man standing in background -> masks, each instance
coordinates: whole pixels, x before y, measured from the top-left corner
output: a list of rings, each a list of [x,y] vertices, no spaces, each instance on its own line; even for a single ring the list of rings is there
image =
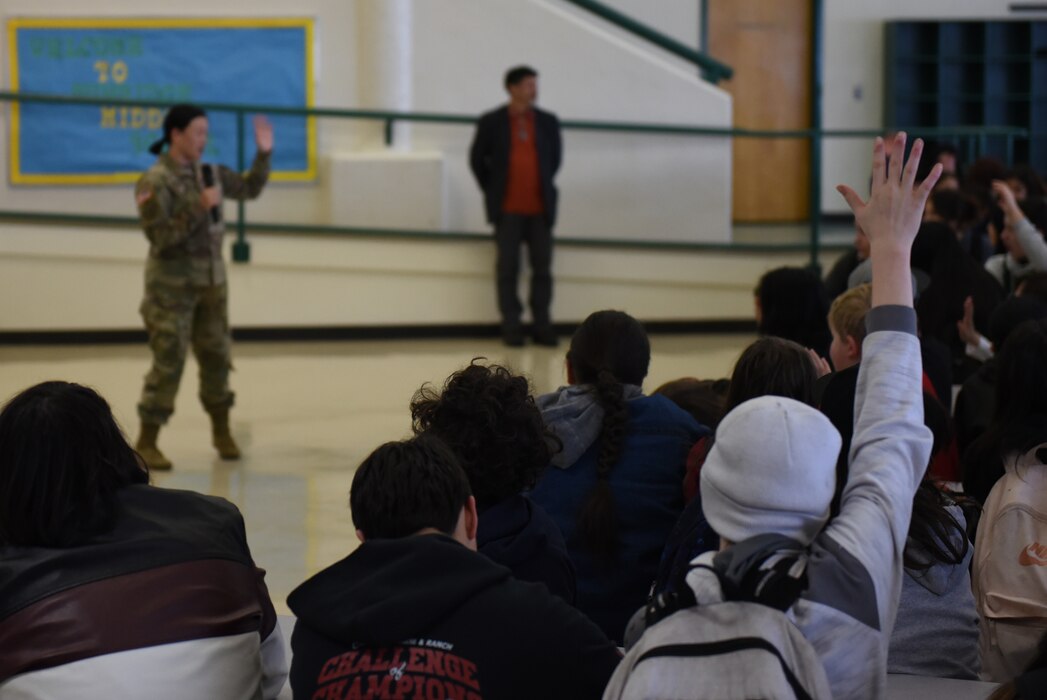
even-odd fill
[[[213,443],[222,459],[239,459],[240,452],[229,430],[229,411],[235,397],[229,386],[231,336],[228,322],[226,273],[221,251],[224,228],[221,210],[222,198],[253,199],[259,195],[269,176],[273,138],[272,125],[263,117],[255,117],[254,126],[257,154],[250,170],[245,174],[200,162],[208,139],[208,121],[203,109],[184,103],[171,108],[164,119],[163,137],[150,148],[158,160],[137,182],[135,193],[140,219],[150,245],[145,274],[145,294],[140,309],[148,334],[153,363],[145,379],[138,410],[142,428],[135,448],[152,470],[169,470],[172,465],[156,446],[159,430],[173,412],[175,399],[190,344],[200,366],[200,399],[211,418]]]
[[[537,96],[537,72],[530,67],[520,66],[507,71],[504,82],[509,98],[508,104],[483,115],[479,119],[470,154],[471,169],[484,195],[486,215],[495,228],[497,293],[503,340],[508,346],[522,346],[525,341],[520,319],[522,308],[517,292],[521,244],[527,244],[532,276],[530,296],[534,342],[553,347],[558,344],[549,313],[552,296],[552,233],[557,207],[557,191],[552,181],[561,163],[561,138],[558,117],[533,106]]]

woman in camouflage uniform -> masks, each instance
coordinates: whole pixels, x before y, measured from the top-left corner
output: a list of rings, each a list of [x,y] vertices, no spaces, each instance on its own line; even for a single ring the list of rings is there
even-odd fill
[[[152,470],[170,469],[172,464],[157,448],[158,431],[171,415],[188,349],[191,345],[200,367],[200,399],[212,419],[213,443],[222,459],[237,459],[241,454],[229,431],[229,411],[235,397],[228,384],[231,338],[228,325],[226,272],[220,251],[224,228],[221,212],[221,198],[255,199],[268,179],[273,141],[272,126],[264,117],[256,117],[253,126],[258,151],[250,170],[243,175],[224,167],[201,164],[208,133],[208,120],[203,110],[193,105],[175,105],[164,118],[164,136],[149,149],[159,158],[136,184],[136,200],[142,225],[150,244],[145,274],[145,294],[140,308],[148,333],[154,363],[146,376],[138,410],[142,425],[136,448]]]

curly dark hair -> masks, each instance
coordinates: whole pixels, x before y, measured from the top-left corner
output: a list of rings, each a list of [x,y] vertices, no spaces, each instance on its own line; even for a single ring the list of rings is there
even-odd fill
[[[561,449],[561,442],[547,428],[530,392],[527,379],[502,366],[480,364],[481,358],[477,358],[467,367],[454,373],[446,381],[441,393],[428,384],[423,385],[413,397],[410,407],[414,432],[435,434],[455,452],[467,475],[480,511],[522,491],[532,488],[554,454]]]

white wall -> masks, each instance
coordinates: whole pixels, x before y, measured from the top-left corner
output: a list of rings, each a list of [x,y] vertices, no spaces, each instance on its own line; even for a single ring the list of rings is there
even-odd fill
[[[602,0],[605,4],[641,23],[661,32],[691,48],[699,49],[700,13],[700,0],[659,0],[655,2],[648,0]]]
[[[183,0],[175,5],[154,0],[115,0],[88,8],[77,0],[3,0],[2,16],[310,16],[316,19],[318,74],[316,101],[320,106],[394,108],[476,114],[505,101],[501,77],[507,66],[528,61],[541,70],[541,102],[564,118],[729,125],[730,96],[698,79],[695,71],[560,0],[300,0],[291,6],[281,0]],[[231,316],[236,326],[286,326],[496,322],[490,241],[460,243],[266,234],[253,236],[252,263],[231,266]],[[465,165],[471,126],[413,126],[399,133],[409,153],[386,151],[379,125],[319,120],[320,177],[315,184],[271,183],[261,199],[248,207],[248,220],[398,226],[439,223],[452,230],[486,231],[480,196]],[[730,151],[726,140],[567,132],[565,162],[559,182],[562,192],[561,236],[723,241],[729,237]],[[137,328],[145,240],[138,231],[0,224],[0,330]],[[751,281],[770,261],[729,256],[558,248],[556,258],[557,289],[554,313],[557,320],[580,320],[596,307],[619,306],[647,318],[683,319],[749,316]],[[0,181],[0,209],[131,215],[132,187],[16,188]],[[353,198],[384,198],[380,205],[344,207]],[[0,110],[0,133],[7,133],[6,110]],[[382,42],[404,41],[397,52]]]
[[[823,118],[825,128],[879,128],[883,126],[884,22],[892,20],[933,19],[978,19],[1016,17],[1007,11],[1011,0],[880,0],[872,3],[867,0],[825,0],[825,33]],[[871,160],[871,144],[862,139],[832,139],[825,141],[822,194],[824,211],[847,212],[847,207],[833,188],[839,182],[867,184]]]
[[[401,109],[476,114],[505,101],[501,75],[508,66],[527,61],[541,70],[542,103],[567,119],[730,125],[730,96],[640,41],[559,0],[396,0],[410,18],[410,33],[396,32],[381,23],[400,14],[383,11],[392,0],[304,0],[292,6],[272,0],[220,3],[189,0],[173,6],[167,3],[113,0],[94,15],[159,16],[302,15],[316,17],[319,48],[316,103],[323,106]],[[566,131],[565,165],[558,182],[563,194],[560,234],[593,238],[648,238],[690,241],[725,241],[729,238],[730,154],[727,140],[634,135],[608,136]],[[410,127],[412,149],[443,154],[444,166],[429,187],[445,194],[444,210],[435,216],[453,230],[486,231],[481,198],[466,166],[469,125]],[[322,177],[314,184],[273,183],[263,198],[249,207],[249,216],[268,221],[374,226],[380,222],[344,215],[336,200],[345,196],[335,179]],[[80,212],[118,215],[130,213],[130,186],[78,188],[12,188],[5,180],[0,187],[0,208]],[[322,173],[339,172],[341,159],[384,152],[381,124],[324,119],[318,125]],[[4,0],[3,16],[84,16],[84,4],[69,0]],[[394,175],[385,181],[392,201],[409,201],[427,193],[402,189],[403,180]],[[406,97],[386,87],[399,73],[388,66],[406,54]],[[402,51],[389,51],[375,37],[406,37]],[[6,140],[0,140],[0,150],[6,162]],[[6,109],[0,129],[6,132]]]
[[[4,0],[0,5],[0,20],[15,17],[155,17],[303,16],[317,18],[318,68],[316,104],[341,106],[354,105],[359,91],[357,75],[340,67],[354,64],[353,42],[346,42],[344,36],[353,34],[356,24],[355,3],[342,0],[299,0],[292,5],[280,0],[225,1],[205,0],[182,0],[175,4],[153,0],[108,0],[104,3],[86,4],[79,0]],[[0,185],[0,208],[33,211],[58,211],[114,215],[133,214],[132,186],[56,187],[13,187],[9,184],[7,108],[0,111],[0,153],[6,166]],[[265,198],[249,208],[253,213],[272,220],[320,223],[327,208],[328,193],[319,186],[282,184],[270,188]],[[360,128],[340,123],[338,131],[328,128],[330,121],[320,120],[318,149],[328,152],[346,142],[360,143]],[[4,49],[2,85],[8,86],[8,52]]]
[[[415,4],[414,105],[420,111],[479,113],[504,103],[503,74],[507,67],[526,62],[539,70],[539,102],[565,119],[705,125],[730,125],[731,105],[728,94],[700,79],[694,70],[681,66],[583,11],[557,0],[486,0],[423,0]],[[727,241],[730,234],[730,144],[726,139],[568,131],[564,132],[564,166],[557,180],[562,193],[558,232],[563,236],[682,241]],[[415,148],[445,151],[446,157],[450,229],[486,230],[480,196],[466,166],[471,129],[416,125],[412,130]],[[468,38],[448,43],[448,35]]]
[[[235,327],[289,327],[424,324],[493,324],[497,319],[494,295],[494,245],[486,239],[462,242],[355,238],[334,240],[316,236],[280,236],[261,234],[252,236],[252,263],[229,265],[231,319]],[[58,227],[7,224],[0,238],[0,331],[140,329],[138,313],[146,245],[140,233],[131,229],[64,230]],[[803,253],[748,255],[734,253],[621,250],[559,246],[554,254],[554,321],[578,321],[597,308],[620,308],[646,320],[743,319],[752,317],[752,288],[765,270],[781,265],[803,265],[807,259]],[[837,252],[823,256],[822,266],[830,265]]]

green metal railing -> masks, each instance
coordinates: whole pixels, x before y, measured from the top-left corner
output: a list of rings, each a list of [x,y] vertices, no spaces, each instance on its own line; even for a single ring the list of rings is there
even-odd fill
[[[662,250],[762,252],[809,251],[811,264],[816,267],[820,248],[822,163],[820,143],[827,138],[870,138],[882,134],[884,130],[860,129],[830,129],[774,130],[581,120],[563,120],[560,125],[567,130],[610,132],[628,134],[655,134],[704,138],[764,138],[809,139],[811,143],[811,194],[810,237],[808,242],[795,244],[769,243],[682,243],[558,237],[558,244],[599,247]],[[376,121],[384,123],[387,142],[391,142],[394,123],[399,122],[475,125],[476,116],[439,113],[285,107],[226,103],[206,103],[199,105],[210,112],[228,112],[236,115],[238,148],[237,167],[242,172],[247,166],[244,148],[247,115],[258,113],[272,115]],[[251,223],[252,230],[271,232],[296,232],[330,235],[378,235],[390,237],[430,238],[437,235],[446,240],[476,240],[489,238],[489,233],[383,229],[305,224]],[[966,144],[969,157],[986,152],[989,138],[1004,138],[1009,157],[1013,153],[1015,139],[1028,137],[1028,130],[1008,127],[974,127],[928,128],[916,127],[907,130],[925,138],[952,137]],[[45,95],[0,91],[0,102],[141,107],[169,107],[171,103]],[[137,218],[74,214],[59,214],[14,210],[0,210],[0,219],[104,225],[129,225],[137,223]],[[244,263],[249,259],[249,247],[246,237],[246,212],[242,201],[239,205],[233,260]]]
[[[733,72],[731,67],[718,61],[706,54],[691,47],[600,2],[593,0],[565,0],[569,3],[582,8],[627,31],[648,41],[664,50],[692,63],[701,69],[703,78],[713,84],[732,78]],[[704,16],[701,23],[704,29],[706,19]]]

